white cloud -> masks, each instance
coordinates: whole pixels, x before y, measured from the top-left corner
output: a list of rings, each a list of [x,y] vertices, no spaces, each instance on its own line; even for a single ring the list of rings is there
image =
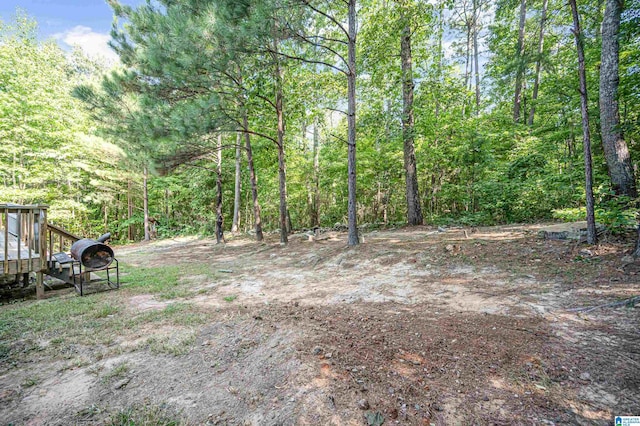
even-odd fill
[[[71,47],[79,47],[90,57],[94,59],[103,60],[110,64],[118,63],[118,55],[107,45],[110,38],[109,34],[94,32],[90,27],[79,25],[64,32],[52,35],[54,38],[61,41]]]

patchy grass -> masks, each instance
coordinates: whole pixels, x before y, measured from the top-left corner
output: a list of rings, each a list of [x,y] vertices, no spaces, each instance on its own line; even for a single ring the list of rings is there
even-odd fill
[[[21,386],[24,388],[27,388],[32,387],[40,383],[41,379],[37,376],[33,376],[25,379]]]
[[[232,295],[222,298],[227,302],[232,302],[237,299],[238,296],[236,295]]]
[[[122,410],[112,415],[110,419],[107,421],[106,426],[132,426],[143,425],[166,426],[179,426],[183,424],[178,415],[174,413],[169,413],[165,408],[154,406],[133,406]]]
[[[149,338],[146,343],[150,351],[155,354],[165,354],[175,356],[187,355],[195,343],[196,339],[196,332],[193,330],[188,330],[186,331],[174,333],[170,336],[164,336],[158,337],[154,336]]]
[[[195,294],[189,282],[182,279],[183,277],[193,275],[199,275],[204,276],[211,280],[215,280],[217,275],[210,265],[204,264],[195,264],[184,265],[184,264],[134,268],[128,265],[124,264],[122,269],[124,277],[123,284],[128,292],[132,294],[155,294],[161,299],[168,300],[180,298],[187,298]]]
[[[105,382],[108,381],[126,376],[130,369],[127,361],[119,363],[103,376],[103,379]]]
[[[171,303],[164,310],[130,314],[128,302],[131,295],[143,293],[151,294],[160,299],[185,298],[193,293],[188,282],[180,282],[178,278],[182,272],[182,267],[132,268],[127,276],[128,283],[118,291],[101,293],[80,297],[74,294],[50,299],[6,306],[0,312],[0,359],[13,363],[27,362],[34,358],[75,359],[81,347],[94,347],[91,356],[94,360],[122,351],[116,343],[127,336],[148,328],[149,323],[159,326],[193,326],[203,324],[209,315],[186,303]],[[167,343],[157,352],[179,353],[184,350],[175,348],[183,344]]]
[[[96,310],[93,314],[94,318],[98,319],[102,318],[106,318],[115,315],[120,311],[120,307],[116,305],[109,303],[105,303]]]

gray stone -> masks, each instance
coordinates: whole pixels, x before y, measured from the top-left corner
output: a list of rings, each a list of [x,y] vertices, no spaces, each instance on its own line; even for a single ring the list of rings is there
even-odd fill
[[[579,377],[581,380],[588,381],[591,379],[590,374],[587,372],[583,372]]]
[[[549,240],[574,240],[579,241],[586,240],[587,232],[587,225],[586,221],[579,221],[581,222],[564,223],[548,226],[540,229],[537,236]],[[602,224],[596,224],[596,231],[599,235],[606,229]]]
[[[360,399],[358,402],[358,407],[362,410],[366,410],[370,408],[370,406],[369,402],[365,399]]]

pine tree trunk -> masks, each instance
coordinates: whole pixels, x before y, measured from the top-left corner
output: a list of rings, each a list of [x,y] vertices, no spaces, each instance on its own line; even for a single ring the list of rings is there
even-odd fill
[[[271,55],[274,67],[275,95],[275,108],[277,120],[277,141],[279,188],[279,216],[280,240],[281,244],[288,244],[289,227],[287,201],[286,176],[285,145],[285,125],[283,95],[283,77],[279,54],[279,37],[277,33],[278,26],[276,18],[272,36],[273,38],[273,51]]]
[[[261,211],[258,198],[257,181],[254,165],[252,149],[249,131],[248,117],[245,110],[243,113],[243,122],[245,141],[245,146],[247,157],[252,198],[253,204],[256,238],[258,242],[263,241],[263,234],[261,220]]]
[[[164,199],[165,205],[164,214],[167,225],[170,221],[170,205],[169,201],[170,201],[169,193],[169,189],[165,187],[164,195]]]
[[[471,55],[472,43],[471,26],[467,19],[467,22],[465,23],[466,31],[466,43],[465,62],[464,85],[466,91],[471,83],[471,78],[472,66]],[[465,95],[462,105],[462,115],[466,117],[467,111],[467,98]]]
[[[467,33],[466,34],[466,42],[465,65],[465,74],[464,81],[465,91],[469,87],[470,81],[472,64],[471,59],[471,47],[472,39],[471,30],[472,32],[471,25],[467,21],[466,26]]]
[[[148,195],[148,170],[146,166],[144,166],[143,175],[143,203],[144,225],[144,241],[150,241],[151,238],[149,220]]]
[[[348,0],[348,72],[347,76],[348,84],[348,115],[347,119],[348,123],[348,224],[348,246],[354,246],[359,244],[359,238],[357,226],[357,208],[356,185],[356,74],[356,0]]]
[[[132,182],[129,177],[127,184],[128,184],[127,193],[127,218],[130,223],[128,227],[128,239],[132,242],[135,238],[135,229],[134,225],[130,222],[133,216],[134,210],[132,191]]]
[[[216,187],[217,191],[216,202],[216,222],[215,231],[217,244],[224,242],[223,225],[224,220],[222,208],[223,208],[223,198],[222,175],[222,134],[219,132],[217,140],[216,158],[217,162],[216,173]]]
[[[439,5],[438,22],[438,30],[437,34],[438,40],[437,63],[437,86],[435,104],[435,119],[437,124],[440,115],[440,111],[441,107],[440,104],[441,92],[443,84],[442,78],[443,58],[444,56],[442,43],[443,39],[443,27],[444,15],[443,11],[444,9],[444,4]]]
[[[514,122],[519,123],[521,114],[522,91],[524,68],[524,36],[526,17],[526,0],[521,0],[520,7],[520,16],[518,37],[517,46],[517,63],[516,78],[514,99],[513,114]]]
[[[317,118],[314,123],[313,144],[313,190],[311,206],[311,214],[310,221],[311,227],[316,227],[320,226],[319,213],[320,192],[319,183],[320,178],[319,167],[319,134]]]
[[[528,119],[528,125],[532,126],[534,121],[536,102],[538,97],[541,73],[541,68],[544,43],[544,34],[547,17],[548,0],[544,0],[543,3],[541,12],[540,27],[535,73],[535,77],[533,91],[531,101],[531,107]]]
[[[405,179],[406,187],[407,215],[407,223],[410,225],[421,225],[423,220],[418,186],[414,139],[414,113],[413,109],[414,93],[414,84],[412,66],[411,37],[411,28],[407,23],[402,31],[401,40],[401,60],[403,87],[403,106],[402,127],[404,150]],[[405,20],[405,17],[400,18]]]
[[[600,123],[604,152],[613,189],[617,195],[622,195],[634,198],[638,196],[633,167],[628,148],[620,128],[620,123],[618,101],[619,71],[619,45],[618,41],[623,0],[606,0],[605,9],[602,26],[602,40],[599,101],[600,109]]]
[[[121,200],[121,194],[119,190],[118,193],[116,195],[116,205],[114,219],[117,223],[120,219],[120,211],[122,207]]]
[[[279,180],[279,196],[280,194],[279,209],[280,237],[280,242],[284,244],[288,243],[287,203],[286,176],[285,148],[284,143],[284,120],[282,88],[279,86],[277,90],[276,99],[277,123],[278,128],[277,135],[277,140]]]
[[[241,146],[241,134],[237,132],[236,139],[235,166],[235,173],[234,196],[234,207],[233,214],[232,227],[231,232],[238,232],[239,228],[239,214],[241,198],[241,153],[242,155]]]
[[[105,203],[103,207],[103,233],[105,233],[109,232],[108,227],[108,222],[109,224],[108,217],[108,204]]]
[[[478,0],[473,0],[473,39],[474,61],[475,89],[476,116],[478,116],[480,111],[480,83],[479,60],[479,55],[478,38],[479,26],[478,22],[479,18],[479,9]]]
[[[588,100],[586,76],[582,36],[576,2],[576,0],[568,0],[572,11],[574,26],[573,32],[575,37],[578,59],[580,84],[581,106],[585,171],[586,211],[587,209],[587,243],[592,245],[597,243],[597,236],[595,224],[594,205],[592,174],[592,163],[590,133],[588,107]]]

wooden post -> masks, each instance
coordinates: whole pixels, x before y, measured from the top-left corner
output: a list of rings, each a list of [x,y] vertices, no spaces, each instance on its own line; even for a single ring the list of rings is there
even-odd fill
[[[8,232],[9,228],[8,221],[9,223],[9,209],[5,207],[4,212],[4,260],[5,258],[4,265],[4,273],[5,275],[9,273],[9,264],[10,264],[8,255],[9,251],[8,248],[9,236]]]
[[[44,282],[43,284],[44,278],[44,274],[41,270],[36,273],[36,291],[37,299],[43,299],[44,297]]]
[[[27,221],[27,236],[28,258],[28,272],[33,271],[33,247],[32,249],[34,234],[34,226],[35,219],[34,221],[35,210],[31,208],[28,212]]]
[[[38,241],[39,245],[38,249],[40,261],[40,270],[36,274],[36,294],[38,299],[44,299],[44,272],[47,268],[48,264],[46,257],[47,249],[47,237],[48,233],[47,220],[47,211],[45,206],[40,206],[38,221],[39,225],[38,231],[39,235]]]
[[[21,255],[22,233],[22,210],[18,208],[16,211],[16,227],[17,237],[16,235],[17,243],[17,267],[16,271],[18,275],[22,273],[22,259]]]
[[[54,238],[51,232],[47,230],[47,235],[49,239],[48,244],[49,244],[49,248],[47,257],[47,261],[50,262],[52,261],[52,257],[54,249]]]

